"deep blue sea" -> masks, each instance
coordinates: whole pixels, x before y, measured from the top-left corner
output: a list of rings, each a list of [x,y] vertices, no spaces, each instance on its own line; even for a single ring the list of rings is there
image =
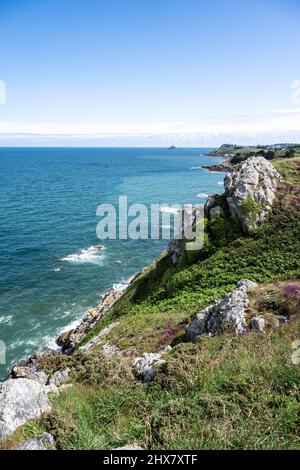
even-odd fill
[[[204,164],[215,164],[219,159],[202,155],[209,149],[179,149],[175,151],[154,148],[0,148],[0,340],[5,341],[7,353],[7,364],[0,366],[0,377],[4,377],[7,369],[12,362],[42,347],[54,345],[54,340],[61,331],[81,318],[86,309],[98,303],[103,293],[115,283],[122,283],[152,261],[167,245],[167,241],[135,240],[99,240],[96,235],[96,226],[100,219],[96,215],[97,205],[104,203],[116,204],[120,195],[127,195],[129,203],[162,204],[204,203],[208,194],[223,191],[223,173],[210,173],[200,168]]]

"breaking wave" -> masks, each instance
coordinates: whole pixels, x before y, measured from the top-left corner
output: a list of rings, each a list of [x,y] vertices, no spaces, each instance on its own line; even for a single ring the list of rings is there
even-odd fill
[[[101,264],[102,260],[103,262],[104,255],[103,250],[104,252],[104,247],[101,245],[90,246],[89,248],[80,250],[79,252],[73,253],[65,257],[61,258],[61,261],[65,261],[73,263],[82,263],[80,264],[86,263]]]

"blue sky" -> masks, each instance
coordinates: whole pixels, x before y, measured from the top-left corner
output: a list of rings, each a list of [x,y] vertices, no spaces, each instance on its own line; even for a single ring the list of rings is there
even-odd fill
[[[203,0],[42,0],[0,0],[0,78],[6,89],[6,104],[0,104],[0,145],[163,145],[176,143],[180,145],[217,145],[225,141],[244,143],[290,140],[300,140],[300,82],[299,48],[300,44],[300,2],[296,0]]]

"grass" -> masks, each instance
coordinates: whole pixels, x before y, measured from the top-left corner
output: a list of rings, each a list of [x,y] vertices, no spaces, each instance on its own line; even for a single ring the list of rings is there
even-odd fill
[[[113,338],[120,334],[119,346],[125,347],[135,342],[145,350],[158,347],[157,337],[170,326],[186,322],[200,309],[205,307],[217,298],[221,298],[231,290],[239,280],[246,278],[262,283],[267,283],[282,279],[300,278],[300,213],[298,184],[300,168],[300,160],[296,159],[288,161],[276,160],[276,166],[281,172],[285,172],[285,180],[278,189],[280,196],[269,219],[250,237],[241,236],[237,228],[229,232],[231,241],[224,239],[225,246],[218,248],[217,238],[221,228],[217,225],[208,227],[209,237],[204,249],[198,256],[198,261],[190,265],[186,262],[179,266],[173,267],[168,256],[164,254],[133,283],[124,296],[117,301],[103,321],[87,336],[86,341],[103,327],[116,319],[121,322],[120,327],[112,331],[111,336]],[[150,334],[146,333],[150,328]]]
[[[121,349],[133,350],[135,354],[157,350],[169,343],[174,345],[172,352],[166,355],[166,363],[151,385],[140,385],[131,374],[131,355],[108,360],[100,353],[100,346],[88,354],[78,352],[70,357],[45,357],[43,367],[50,371],[71,367],[73,386],[54,399],[52,412],[35,423],[28,424],[1,445],[8,447],[42,429],[53,433],[60,449],[108,449],[135,442],[148,449],[300,449],[299,365],[291,364],[292,342],[300,338],[300,318],[298,298],[290,297],[300,283],[300,225],[299,184],[300,158],[288,160],[274,160],[274,164],[285,177],[279,188],[279,198],[267,221],[252,236],[244,237],[238,227],[230,226],[226,218],[207,225],[205,246],[193,262],[185,256],[178,266],[172,266],[166,252],[140,275],[104,318],[84,340],[91,338],[102,328],[117,319],[119,323],[104,340],[113,342]],[[287,312],[292,321],[279,328],[267,328],[265,335],[252,332],[241,337],[228,333],[210,338],[204,337],[194,344],[184,342],[184,327],[197,311],[231,291],[238,281],[246,278],[262,283],[260,289],[251,293],[250,316],[275,314]]]
[[[111,363],[112,376],[103,379],[102,383],[85,382],[77,383],[69,390],[55,399],[52,413],[39,421],[38,426],[52,433],[61,449],[108,449],[135,442],[148,449],[300,449],[299,365],[291,365],[292,342],[300,336],[300,320],[298,319],[283,327],[265,334],[251,333],[240,338],[232,334],[201,338],[196,344],[186,343],[179,344],[167,356],[165,366],[152,385],[137,385],[131,377],[128,360],[124,357],[122,366]],[[22,434],[30,431],[28,424]]]

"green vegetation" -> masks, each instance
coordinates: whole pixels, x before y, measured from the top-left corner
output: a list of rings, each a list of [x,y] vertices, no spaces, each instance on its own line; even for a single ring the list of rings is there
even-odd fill
[[[135,442],[149,449],[300,449],[300,422],[299,365],[291,364],[292,342],[300,338],[300,282],[300,197],[299,188],[300,158],[274,159],[274,165],[285,177],[278,190],[278,199],[266,222],[251,236],[244,236],[239,227],[230,222],[223,200],[219,200],[224,215],[206,222],[205,246],[191,258],[185,252],[178,266],[172,266],[168,255],[164,253],[131,284],[125,293],[113,306],[100,324],[85,338],[85,342],[105,326],[117,320],[119,324],[105,338],[127,354],[109,360],[101,354],[100,346],[87,355],[79,352],[70,357],[44,358],[43,367],[49,371],[71,367],[73,386],[54,399],[52,413],[33,424],[28,424],[1,445],[6,448],[27,437],[40,433],[42,429],[51,432],[61,449],[91,449],[112,448]],[[290,317],[292,321],[279,328],[269,328],[265,334],[251,333],[237,338],[233,333],[201,338],[196,344],[185,343],[184,328],[195,313],[232,290],[238,281],[246,278],[259,282],[262,286],[251,294],[250,317],[261,314],[271,318],[274,313]],[[156,351],[168,344],[173,344],[173,350],[166,355],[166,362],[151,385],[141,385],[132,377],[131,364],[133,356],[146,351]],[[245,205],[244,211],[255,213],[255,202],[248,200]]]
[[[242,213],[244,216],[248,216],[252,215],[252,218],[254,218],[258,211],[258,206],[252,197],[249,195],[241,205],[241,209]]]
[[[299,367],[289,362],[293,350],[291,343],[300,336],[300,319],[266,334],[250,334],[238,338],[233,335],[204,338],[195,344],[183,343],[176,346],[172,354],[168,355],[166,364],[152,385],[138,385],[133,381],[126,358],[118,363],[109,363],[110,375],[95,383],[89,376],[55,399],[53,412],[34,426],[28,424],[22,432],[22,438],[38,434],[43,428],[54,434],[62,449],[104,449],[118,447],[133,441],[149,449],[300,449],[299,430]],[[97,354],[94,358],[99,370],[105,360]]]
[[[280,147],[271,147],[267,146],[259,148],[260,147],[254,148],[248,147],[240,148],[236,148],[232,150],[230,161],[231,164],[237,164],[243,161],[252,156],[262,156],[268,160],[272,160],[280,158],[293,158],[300,154],[300,146],[294,145],[287,145],[287,144]]]

